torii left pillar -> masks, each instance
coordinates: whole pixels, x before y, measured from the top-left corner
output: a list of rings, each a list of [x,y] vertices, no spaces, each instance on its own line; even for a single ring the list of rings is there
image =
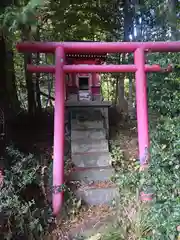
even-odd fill
[[[55,102],[54,111],[55,109],[54,118],[54,149],[53,170],[53,213],[56,217],[61,208],[63,203],[64,171],[64,119],[64,115],[65,87],[65,75],[63,69],[63,67],[65,63],[65,55],[64,50],[62,46],[56,48],[55,55]]]
[[[147,82],[145,68],[145,56],[144,49],[142,48],[137,48],[135,52],[134,53],[134,58],[135,64],[137,69],[135,74],[136,84],[136,96],[137,116],[138,137],[139,147],[139,157],[141,166],[144,166],[148,164],[148,160],[149,154],[148,155],[149,147],[149,141],[148,120],[148,110],[147,101],[148,103],[147,94]]]

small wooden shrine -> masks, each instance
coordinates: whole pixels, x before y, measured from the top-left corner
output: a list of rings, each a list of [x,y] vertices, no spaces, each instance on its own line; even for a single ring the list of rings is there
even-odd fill
[[[66,86],[66,100],[69,101],[100,101],[101,97],[100,75],[99,73],[71,73],[66,76],[67,77]],[[103,64],[106,60],[106,54],[94,54],[86,53],[88,54],[83,53],[85,54],[67,54],[66,56],[66,60],[67,64],[80,65]]]

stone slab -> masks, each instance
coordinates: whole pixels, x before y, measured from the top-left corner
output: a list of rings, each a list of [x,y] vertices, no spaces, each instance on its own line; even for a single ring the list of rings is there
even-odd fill
[[[109,147],[108,140],[93,140],[93,141],[90,139],[81,139],[77,140],[71,141],[71,150],[72,156],[75,153],[81,153],[98,152],[100,151],[105,152],[109,152]]]
[[[101,110],[96,109],[92,109],[84,108],[86,109],[78,110],[80,109],[76,110],[72,110],[71,113],[71,117],[72,119],[76,119],[80,121],[88,121],[86,120],[93,121],[102,120],[103,118],[101,111]]]
[[[76,197],[83,200],[86,204],[95,206],[98,205],[102,205],[104,204],[111,205],[114,199],[116,199],[118,196],[118,191],[116,187],[111,187],[107,188],[96,188],[90,189],[92,188],[82,190],[78,189],[75,191]]]
[[[93,108],[97,107],[95,108],[110,107],[112,104],[112,102],[108,101],[83,101],[84,102],[80,101],[68,101],[68,99],[65,103],[65,107],[74,108],[79,108],[77,109],[86,107],[89,108]]]
[[[72,129],[71,134],[71,138],[72,140],[85,139],[106,139],[106,133],[105,129],[94,129],[96,128],[92,129],[76,130]]]
[[[71,129],[80,129],[97,128],[103,128],[104,126],[103,121],[103,117],[101,111],[102,110],[90,109],[86,109],[84,110],[78,110],[71,111]]]
[[[74,130],[80,130],[95,129],[93,128],[99,129],[103,129],[104,127],[103,121],[102,120],[100,121],[79,121],[75,119],[72,119],[71,122],[71,129]]]
[[[68,102],[77,102],[78,100],[78,95],[76,94],[70,94],[68,97]]]
[[[111,156],[109,152],[93,152],[95,153],[90,153],[83,155],[82,154],[78,155],[73,155],[72,153],[71,157],[73,164],[77,167],[103,167],[110,166],[112,162],[112,160]]]
[[[110,181],[112,176],[113,176],[114,172],[113,168],[109,167],[110,168],[92,168],[83,170],[79,170],[71,172],[70,177],[69,175],[69,180],[74,181],[79,181],[84,184],[90,184],[105,181]]]

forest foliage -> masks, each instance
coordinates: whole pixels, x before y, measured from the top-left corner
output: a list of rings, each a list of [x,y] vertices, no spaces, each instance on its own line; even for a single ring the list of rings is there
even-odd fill
[[[1,25],[0,52],[1,77],[0,90],[1,107],[4,111],[8,126],[19,114],[25,111],[34,116],[52,104],[53,100],[47,102],[47,97],[54,97],[53,77],[49,75],[32,75],[27,73],[24,65],[30,61],[48,62],[52,64],[53,58],[49,55],[29,55],[23,56],[17,53],[15,46],[17,42],[25,40],[50,41],[65,41],[82,40],[105,41],[160,41],[179,40],[180,28],[179,1],[151,0],[136,1],[114,0],[83,1],[79,0],[70,1],[30,0],[3,0],[0,4],[0,21]],[[180,113],[179,107],[180,101],[180,81],[179,72],[176,71],[172,73],[154,74],[148,74],[148,81],[149,111],[157,114],[156,125],[151,124],[151,164],[148,174],[142,178],[142,174],[121,169],[116,178],[122,198],[119,217],[120,227],[111,234],[110,239],[132,239],[153,239],[158,240],[175,239],[177,232],[176,228],[180,223],[180,179],[179,172],[180,164],[179,160],[180,154],[180,127],[179,123]],[[31,239],[42,239],[52,220],[50,205],[43,201],[39,207],[34,198],[25,199],[23,192],[27,186],[34,184],[38,186],[42,186],[41,171],[44,166],[36,155],[25,155],[17,151],[11,145],[6,152],[5,158],[6,162],[4,186],[1,190],[0,199],[0,213],[2,214],[0,232],[1,239],[15,239],[20,236],[27,237],[31,231]],[[133,75],[103,75],[103,80],[108,82],[111,78],[111,92],[107,92],[107,87],[104,87],[106,96],[117,104],[130,99],[129,88]],[[149,211],[137,202],[136,195],[143,183],[145,188],[151,188],[156,197]],[[179,54],[152,54],[147,57],[150,63],[157,63],[166,67],[168,63],[179,64]],[[136,213],[140,214],[133,220],[124,215],[124,209],[128,208],[131,199],[137,208]],[[109,60],[118,63],[124,61],[131,61],[132,57],[128,56],[124,59],[119,54],[109,56]],[[124,79],[128,79],[128,84],[124,86]],[[8,146],[12,142],[7,139]],[[7,135],[11,136],[10,129]]]

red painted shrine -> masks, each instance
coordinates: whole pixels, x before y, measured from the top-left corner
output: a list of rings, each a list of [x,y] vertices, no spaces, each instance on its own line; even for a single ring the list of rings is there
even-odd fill
[[[92,101],[100,99],[100,74],[98,73],[70,73],[66,75],[67,79],[66,84],[66,100],[79,100],[79,101],[83,100],[87,100]],[[106,58],[106,54],[87,54],[83,53],[85,54],[67,54],[66,57],[66,63],[69,65],[73,64],[74,65],[91,65],[102,64],[105,62]]]

